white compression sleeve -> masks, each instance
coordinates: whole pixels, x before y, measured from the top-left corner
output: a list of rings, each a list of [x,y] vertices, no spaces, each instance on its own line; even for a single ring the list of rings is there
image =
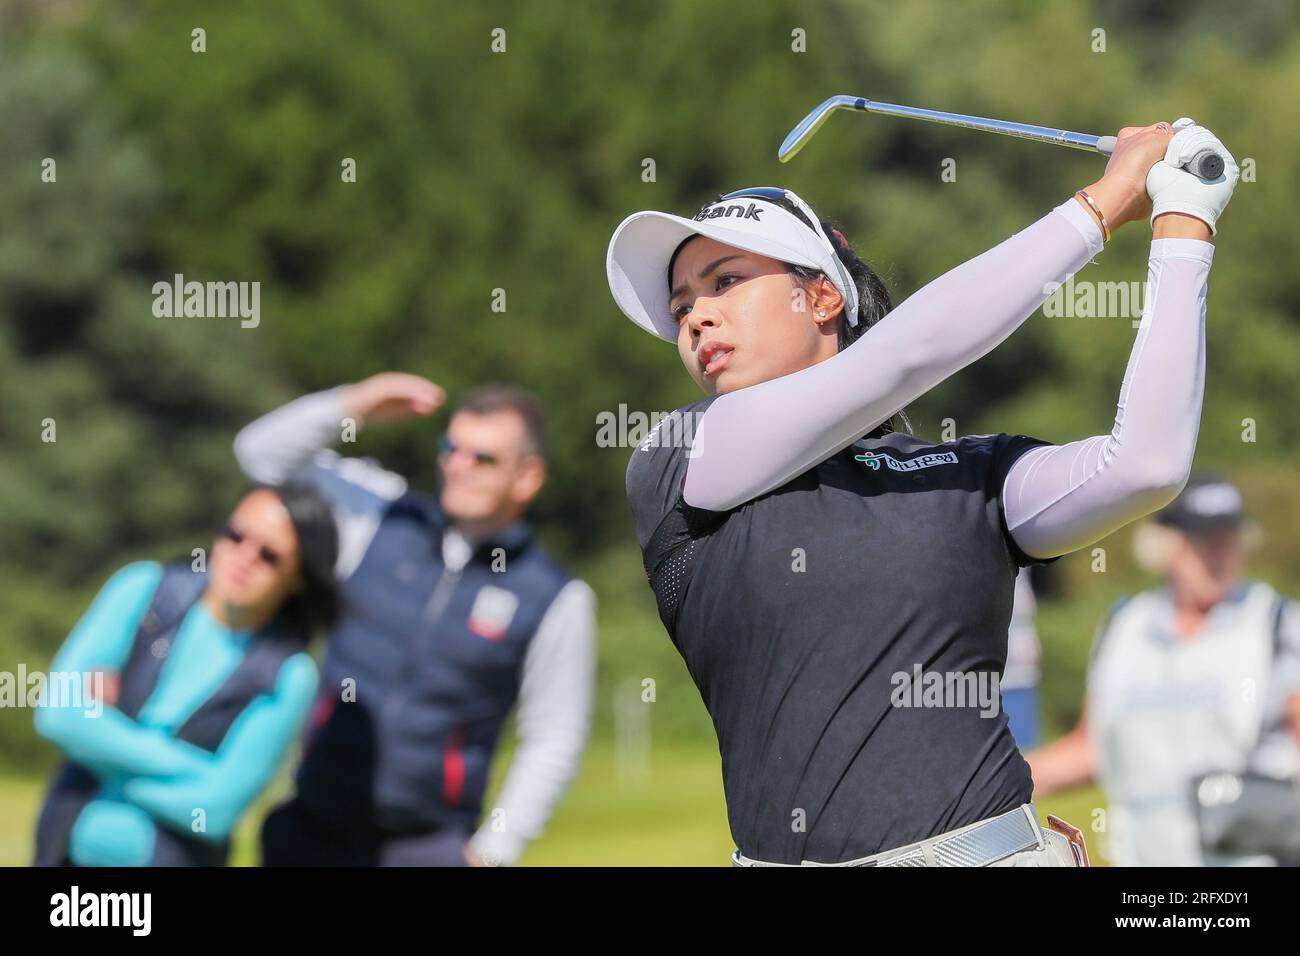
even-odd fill
[[[1168,503],[1185,484],[1191,468],[1199,426],[1204,383],[1206,294],[1214,246],[1200,239],[1157,239],[1151,243],[1148,290],[1143,314],[1122,385],[1112,432],[1062,445],[1031,449],[1015,462],[1004,483],[1003,500],[1008,527],[1018,546],[1032,557],[1047,558],[1073,551]]]
[[[947,377],[991,351],[1037,309],[1055,287],[1087,263],[1102,247],[1102,231],[1073,197],[1035,223],[921,288],[842,352],[809,368],[720,396],[707,407],[695,431],[684,486],[685,501],[692,506],[717,511],[728,510],[776,488],[849,445]]]
[[[327,449],[340,440],[344,428],[345,416],[342,405],[343,385],[335,388],[306,395],[292,401],[259,418],[242,429],[234,439],[234,452],[241,469],[253,480],[270,484],[280,484],[306,465],[323,449]]]

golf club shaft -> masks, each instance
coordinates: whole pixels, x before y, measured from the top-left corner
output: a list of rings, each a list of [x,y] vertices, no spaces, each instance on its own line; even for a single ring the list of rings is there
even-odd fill
[[[836,109],[849,109],[980,130],[1110,155],[1116,146],[1116,137],[1087,134],[1054,128],[874,101],[861,97],[841,95],[829,98],[806,116],[787,136],[778,153],[778,158],[785,163],[797,153]],[[1202,178],[1213,179],[1222,173],[1223,160],[1211,150],[1202,150],[1187,163],[1187,168]]]
[[[1114,148],[1115,137],[1105,137],[1109,142],[1105,150],[1098,148],[1102,137],[1064,130],[981,117],[865,100],[858,100],[863,105],[855,107],[865,111],[905,118],[917,119],[938,124],[963,127],[1056,144],[1073,148],[1108,153]]]

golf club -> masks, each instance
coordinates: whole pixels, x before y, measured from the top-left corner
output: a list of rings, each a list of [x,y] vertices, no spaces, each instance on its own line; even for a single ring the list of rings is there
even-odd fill
[[[834,111],[841,109],[883,114],[947,125],[976,129],[1110,155],[1116,144],[1116,136],[1099,136],[1040,126],[879,102],[848,95],[836,95],[825,100],[801,120],[786,137],[777,154],[781,162],[787,162],[800,151]],[[1216,180],[1224,171],[1224,159],[1210,148],[1200,151],[1183,166],[1203,180]]]

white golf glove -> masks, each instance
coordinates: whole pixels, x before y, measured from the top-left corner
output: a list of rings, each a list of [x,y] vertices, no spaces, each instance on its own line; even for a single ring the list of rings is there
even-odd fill
[[[1147,192],[1152,201],[1151,224],[1162,213],[1179,212],[1196,217],[1208,225],[1213,235],[1217,234],[1216,222],[1226,206],[1240,177],[1240,170],[1235,160],[1222,143],[1209,129],[1196,125],[1192,118],[1184,117],[1176,121],[1172,128],[1177,131],[1168,144],[1166,155],[1149,170],[1146,181]],[[1180,166],[1206,147],[1215,149],[1224,159],[1224,172],[1214,180],[1204,180]]]

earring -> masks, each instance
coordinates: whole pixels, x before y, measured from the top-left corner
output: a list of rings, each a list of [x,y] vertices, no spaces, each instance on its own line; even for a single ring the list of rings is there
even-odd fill
[[[823,317],[827,316],[826,315],[826,310],[822,309],[817,312],[818,316]]]

